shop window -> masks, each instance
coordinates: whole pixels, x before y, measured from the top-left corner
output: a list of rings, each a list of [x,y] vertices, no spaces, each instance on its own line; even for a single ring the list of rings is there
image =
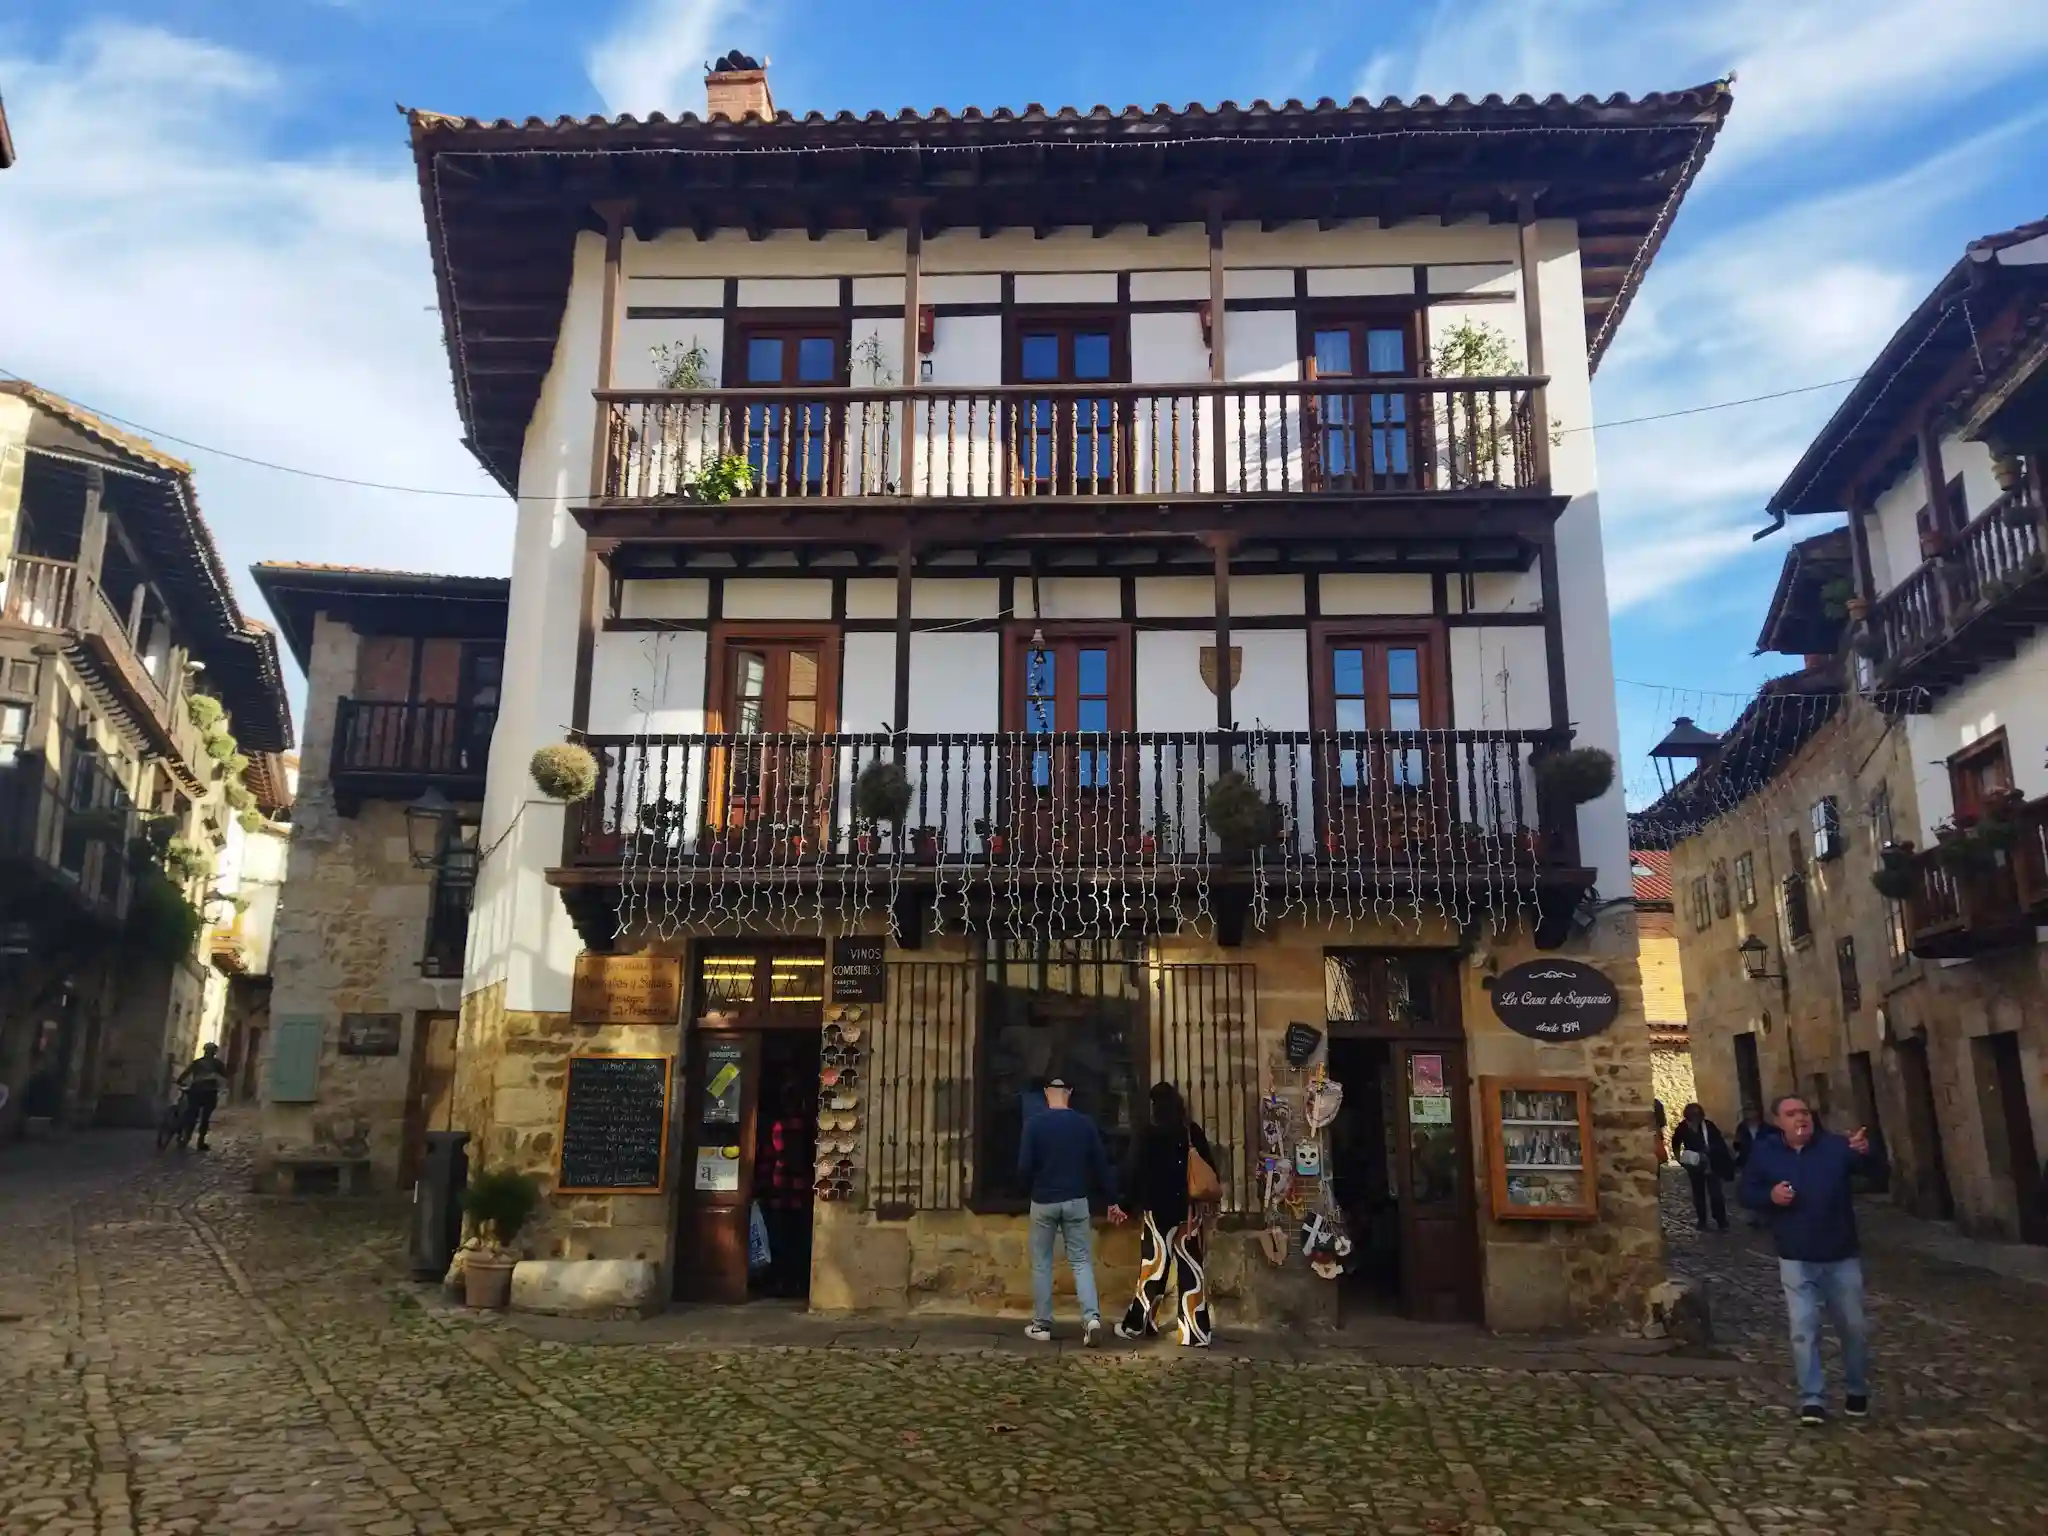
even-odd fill
[[[1836,956],[1839,983],[1844,1014],[1852,1014],[1860,1008],[1862,999],[1858,974],[1854,937],[1844,936],[1837,941]]]
[[[1810,814],[1814,858],[1820,861],[1831,860],[1840,856],[1844,849],[1838,805],[1835,797],[1827,796],[1815,801]]]
[[[1725,919],[1731,915],[1730,875],[1727,860],[1716,860],[1712,870],[1712,900],[1713,916],[1717,919]]]
[[[1735,859],[1734,876],[1737,901],[1740,909],[1746,911],[1752,910],[1758,905],[1758,892],[1756,884],[1753,853],[1746,852]]]
[[[976,1083],[976,1210],[1023,1210],[1029,1194],[1016,1169],[1024,1121],[1044,1108],[1043,1085],[1048,1076],[1062,1076],[1073,1089],[1073,1106],[1096,1120],[1113,1166],[1123,1166],[1145,1093],[1143,968],[1137,943],[992,941],[986,961]]]

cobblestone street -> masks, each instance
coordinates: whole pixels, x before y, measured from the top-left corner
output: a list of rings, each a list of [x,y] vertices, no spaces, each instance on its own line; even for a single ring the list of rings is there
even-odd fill
[[[1358,1351],[1261,1349],[1255,1358],[1037,1350],[1020,1339],[818,1332],[839,1346],[793,1350],[663,1342],[626,1346],[454,1313],[400,1276],[394,1209],[254,1200],[231,1136],[212,1156],[151,1156],[146,1138],[105,1132],[0,1152],[0,1212],[9,1236],[0,1289],[0,1533],[495,1532],[1188,1531],[1942,1533],[2048,1530],[2048,1290],[1927,1256],[1886,1212],[1869,1255],[1877,1354],[1875,1417],[1814,1432],[1793,1425],[1775,1270],[1750,1232],[1699,1237],[1667,1188],[1675,1268],[1711,1280],[1727,1361],[1639,1357],[1596,1370],[1582,1354],[1527,1355],[1534,1368],[1406,1367]]]

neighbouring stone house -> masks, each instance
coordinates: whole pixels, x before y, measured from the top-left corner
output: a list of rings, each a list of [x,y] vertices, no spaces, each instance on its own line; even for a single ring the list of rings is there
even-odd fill
[[[1684,1106],[1698,1097],[1691,1057],[1683,971],[1675,925],[1669,850],[1636,849],[1632,851],[1632,876],[1645,1018],[1651,1034],[1654,1093],[1674,1125]]]
[[[257,1183],[274,1190],[403,1187],[414,1179],[428,1129],[446,1126],[457,1061],[456,1028],[486,760],[498,709],[508,583],[504,580],[287,564],[255,566],[254,576],[308,682],[306,720],[287,871],[274,920],[262,1081]]]
[[[289,800],[279,757],[292,738],[273,634],[243,614],[199,511],[190,468],[150,444],[31,384],[0,381],[0,773],[0,1085],[0,1136],[28,1122],[154,1124],[175,1075],[204,1042],[223,1040],[228,981],[213,963],[215,936],[232,927],[234,868],[243,837]]]
[[[1591,420],[1591,376],[1730,104],[1725,83],[1640,99],[826,117],[775,111],[764,72],[735,57],[708,78],[709,115],[491,123],[416,110],[410,118],[464,438],[518,495],[503,710],[493,743],[454,1099],[475,1162],[535,1172],[548,1190],[531,1251],[654,1265],[663,1294],[735,1302],[774,1292],[824,1307],[1015,1312],[1028,1304],[1017,1141],[1044,1076],[1063,1072],[1121,1150],[1154,1080],[1176,1081],[1214,1137],[1226,1190],[1213,1281],[1237,1320],[1328,1321],[1356,1307],[1522,1328],[1613,1323],[1662,1275],[1650,1126],[1652,1037],[1641,1002],[1623,799],[1597,759],[1617,744]],[[532,755],[569,737],[592,755],[595,789],[537,804]],[[1302,1256],[1302,1225],[1319,1215],[1349,1239],[1322,1279]],[[768,1272],[749,1275],[745,1235],[757,1201],[781,1234]],[[1359,178],[1353,146],[1399,143],[1403,177]],[[1318,1082],[1342,1085],[1349,1110],[1331,1127],[1308,1121]],[[1566,990],[1604,1004],[1540,1027],[1530,1013]],[[1105,1284],[1129,1283],[1131,1237],[1111,1235]]]
[[[2048,1145],[2048,951],[2037,940],[2048,909],[2048,559],[2048,222],[1977,240],[1908,317],[1772,499],[1775,516],[1847,513],[1847,526],[1800,542],[1787,557],[1759,646],[1807,658],[1804,672],[1769,684],[1743,719],[1645,819],[1669,835],[1696,1062],[1711,1108],[1800,1091],[1833,1123],[1879,1127],[1894,1154],[1896,1197],[1922,1215],[1951,1216],[1973,1233],[2048,1242],[2041,1158]],[[1747,981],[1736,945],[1753,937]]]

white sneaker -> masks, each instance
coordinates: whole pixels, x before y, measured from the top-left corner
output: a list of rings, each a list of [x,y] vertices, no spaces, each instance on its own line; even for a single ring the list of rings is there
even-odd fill
[[[1053,1336],[1050,1326],[1046,1324],[1035,1321],[1027,1325],[1024,1331],[1026,1337],[1036,1342],[1045,1343],[1052,1342]]]
[[[1083,1337],[1084,1348],[1093,1348],[1097,1345],[1101,1329],[1101,1323],[1099,1318],[1088,1318],[1084,1324]]]
[[[1142,1331],[1129,1328],[1120,1320],[1114,1325],[1113,1330],[1115,1336],[1122,1340],[1135,1342],[1143,1340],[1146,1336]]]

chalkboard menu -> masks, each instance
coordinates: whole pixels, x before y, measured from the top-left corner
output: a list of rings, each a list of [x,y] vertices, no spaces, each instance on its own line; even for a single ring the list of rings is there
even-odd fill
[[[885,940],[879,937],[845,937],[834,941],[830,971],[830,1001],[835,1004],[862,1003],[878,1003],[886,1000]]]
[[[570,1058],[562,1122],[559,1191],[660,1193],[664,1180],[671,1057],[662,1056],[575,1055]]]

